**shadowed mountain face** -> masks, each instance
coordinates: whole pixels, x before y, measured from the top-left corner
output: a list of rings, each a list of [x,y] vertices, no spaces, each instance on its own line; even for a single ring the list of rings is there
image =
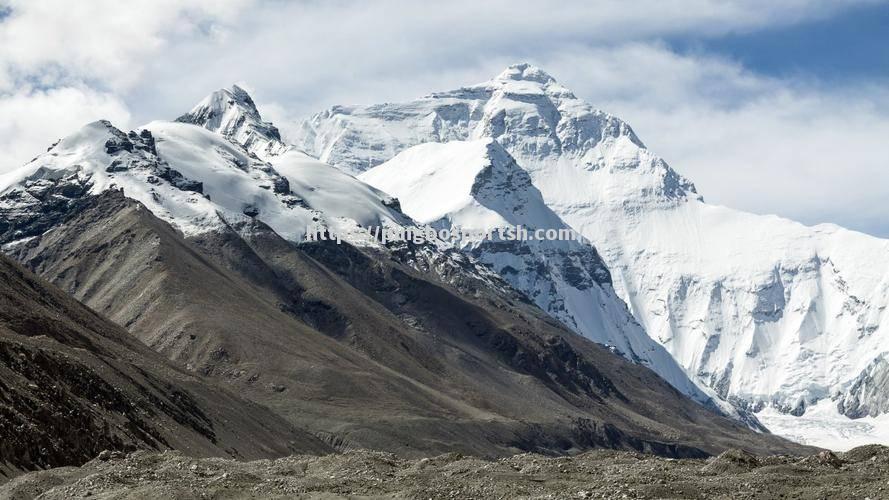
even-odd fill
[[[178,449],[192,455],[243,458],[279,457],[303,450],[312,453],[331,451],[326,445],[313,436],[296,429],[268,409],[242,399],[176,367],[127,333],[124,329],[102,317],[7,258],[0,255],[0,481],[24,470],[82,464],[104,450]]]
[[[187,238],[117,190],[82,198],[67,212],[50,214],[52,231],[5,248],[23,263],[128,330],[158,352],[224,384],[341,448],[367,447],[414,455],[455,451],[491,456],[530,450],[547,453],[563,453],[595,447],[633,449],[675,456],[698,456],[735,446],[758,452],[801,452],[805,449],[773,436],[753,433],[691,401],[654,374],[565,329],[508,286],[494,286],[476,273],[472,264],[420,246],[403,244],[384,249],[323,242],[297,245],[285,240],[256,218]]]

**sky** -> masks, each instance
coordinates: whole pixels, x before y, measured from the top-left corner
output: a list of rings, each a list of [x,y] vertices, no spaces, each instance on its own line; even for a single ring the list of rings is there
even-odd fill
[[[590,103],[629,122],[646,145],[694,183],[707,201],[758,213],[774,213],[809,224],[830,223],[889,238],[889,2],[881,0],[685,0],[588,1],[460,0],[430,3],[401,1],[157,0],[151,2],[0,0],[0,173],[16,168],[83,124],[103,117],[121,128],[134,128],[155,119],[174,119],[213,90],[236,83],[250,90],[265,118],[274,121],[286,135],[304,117],[335,104],[365,104],[401,101],[490,79],[510,64],[527,61],[540,67]]]

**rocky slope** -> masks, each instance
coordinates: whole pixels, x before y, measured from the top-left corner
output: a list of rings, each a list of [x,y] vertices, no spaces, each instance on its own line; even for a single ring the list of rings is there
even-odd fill
[[[603,446],[693,457],[735,446],[758,451],[806,451],[774,436],[753,433],[683,396],[648,369],[629,362],[558,324],[497,276],[461,252],[432,243],[380,242],[360,230],[341,244],[332,241],[304,242],[302,224],[313,221],[335,230],[386,224],[399,227],[415,225],[389,196],[289,148],[268,161],[219,134],[187,123],[151,123],[147,131],[125,133],[98,122],[59,143],[14,175],[0,191],[4,250],[119,324],[153,348],[198,373],[217,379],[342,449],[368,447],[415,455],[451,451],[497,456],[521,450],[562,453]]]
[[[204,498],[420,498],[441,499],[464,498],[504,498],[527,499],[549,498],[756,499],[799,498],[830,498],[843,499],[882,498],[889,489],[889,451],[884,447],[863,447],[838,456],[828,453],[803,458],[782,456],[758,457],[734,450],[710,459],[665,459],[648,455],[600,450],[572,457],[551,458],[528,453],[493,461],[451,454],[411,461],[389,454],[363,451],[323,457],[297,456],[274,460],[238,462],[215,459],[194,460],[174,453],[136,453],[126,456],[102,457],[79,469],[55,469],[33,473],[0,487],[0,495],[18,500],[81,498],[85,497],[146,499],[163,498],[193,499]]]
[[[816,401],[837,398],[853,388],[889,346],[889,242],[829,225],[807,227],[778,217],[753,215],[705,203],[692,184],[647,149],[626,123],[585,103],[540,69],[523,64],[512,66],[491,81],[406,102],[367,106],[336,106],[305,121],[295,143],[309,153],[350,173],[361,173],[418,144],[494,138],[528,173],[549,208],[594,244],[611,271],[615,289],[650,336],[663,345],[696,381],[757,410],[769,405],[798,415]],[[887,387],[862,395],[876,409]]]
[[[253,404],[179,369],[129,335],[125,330],[105,319],[0,254],[0,482],[24,470],[83,464],[104,450],[177,449],[194,456],[220,456],[240,458],[278,457],[296,452],[328,452],[333,451],[316,438],[294,428],[266,408]]]
[[[668,455],[697,455],[735,446],[762,451],[803,451],[773,436],[755,434],[687,399],[650,371],[562,328],[516,293],[505,294],[448,261],[427,261],[420,248],[406,247],[391,254],[329,241],[294,246],[259,221],[185,240],[167,224],[118,191],[88,198],[50,231],[16,248],[13,255],[81,300],[116,321],[157,351],[205,376],[212,377],[343,449],[372,447],[412,455],[454,451],[496,456],[526,449],[555,454],[601,446],[645,450]]]

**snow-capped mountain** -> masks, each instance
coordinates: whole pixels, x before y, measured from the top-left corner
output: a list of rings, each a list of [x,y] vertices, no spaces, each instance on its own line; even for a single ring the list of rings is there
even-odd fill
[[[254,220],[262,221],[283,238],[294,243],[305,242],[309,230],[313,237],[336,238],[360,247],[406,252],[404,257],[415,268],[432,269],[448,282],[454,269],[499,289],[505,285],[497,275],[451,248],[448,243],[433,239],[408,249],[401,241],[381,241],[377,231],[424,234],[425,230],[401,212],[396,199],[280,141],[276,127],[262,120],[249,95],[238,87],[213,93],[192,111],[174,122],[155,121],[127,134],[106,121],[93,122],[53,145],[50,149],[16,171],[0,176],[0,234],[6,250],[45,232],[85,199],[111,189],[119,189],[190,238],[230,227],[244,227]]]
[[[257,217],[290,241],[302,241],[308,228],[324,228],[358,245],[376,245],[376,240],[363,227],[411,225],[411,221],[395,208],[391,197],[333,168],[296,151],[282,152],[276,167],[220,135],[192,125],[174,122],[152,122],[137,132],[124,133],[105,120],[86,125],[74,134],[63,139],[27,165],[3,178],[4,185],[0,187],[0,211],[6,220],[15,220],[16,241],[35,235],[46,228],[27,228],[27,217],[51,210],[64,211],[77,198],[111,189],[123,189],[127,196],[142,203],[158,216],[187,235],[194,235]],[[0,233],[14,228],[0,226]]]
[[[367,228],[386,227],[395,228],[414,227],[413,222],[399,212],[392,197],[379,191],[283,142],[277,128],[269,122],[263,121],[250,95],[237,85],[229,89],[221,89],[210,94],[189,112],[177,118],[177,122],[195,125],[221,136],[237,147],[241,147],[254,159],[265,163],[267,168],[287,179],[290,192],[299,197],[303,206],[312,210],[312,221],[299,221],[316,223],[326,218],[322,227],[329,227],[351,243],[362,245],[374,245],[377,241],[368,239],[370,233]],[[290,233],[270,224],[278,232],[286,237]],[[288,237],[294,241],[300,241],[298,237]],[[264,222],[269,223],[265,217],[260,217]]]
[[[427,142],[469,141],[491,137],[504,147],[529,174],[548,207],[565,222],[591,240],[610,268],[615,289],[651,337],[661,343],[693,377],[725,396],[736,398],[756,409],[769,405],[798,415],[814,402],[830,398],[848,415],[850,407],[884,408],[889,391],[865,389],[873,386],[860,380],[886,380],[872,375],[875,361],[889,349],[889,241],[827,225],[808,227],[776,216],[759,216],[705,203],[692,184],[649,151],[626,123],[585,103],[543,71],[527,64],[514,65],[490,81],[452,91],[436,93],[411,102],[368,106],[335,106],[304,121],[295,145],[346,172],[363,172],[416,145]]]
[[[213,92],[187,113],[178,118],[175,122],[197,126],[241,150],[254,160],[264,164],[266,169],[287,179],[290,193],[298,198],[302,208],[309,211],[298,219],[269,222],[267,215],[257,214],[257,218],[268,224],[280,235],[293,242],[302,242],[305,238],[305,228],[326,230],[342,240],[358,246],[394,250],[405,250],[404,241],[397,239],[386,241],[380,239],[380,232],[402,235],[409,234],[426,234],[427,230],[402,212],[396,199],[282,141],[280,134],[273,124],[264,121],[249,94],[238,86]],[[451,269],[459,268],[495,287],[503,287],[503,282],[485,267],[469,261],[459,252],[453,251],[449,243],[433,238],[428,238],[408,251],[411,265],[420,268],[434,267],[439,275],[447,280]]]
[[[527,174],[499,144],[489,139],[474,143],[441,145],[430,144],[406,151],[372,177],[370,171],[361,179],[384,192],[399,198],[401,208],[416,221],[436,228],[463,229],[477,233],[519,225],[536,229],[569,229],[546,205]],[[509,242],[479,239],[458,242],[463,250],[494,269],[506,281],[527,295],[552,316],[579,333],[610,347],[629,359],[647,365],[682,392],[701,402],[711,402],[716,394],[695,385],[665,350],[650,339],[628,312],[622,300],[615,295],[607,268],[588,242],[567,241]],[[253,152],[291,180],[313,161],[301,150],[284,144],[275,126],[262,120],[250,96],[239,87],[215,92],[176,121],[198,125],[219,134]],[[340,213],[349,209],[349,219],[360,220],[363,213],[378,211],[356,200],[322,208],[324,213]],[[326,182],[319,177],[312,183],[322,191],[342,191],[356,181],[343,182],[340,170]],[[402,163],[424,162],[429,168],[418,177],[404,175]],[[730,406],[719,402],[725,412],[734,413]],[[319,169],[332,168],[315,160]],[[424,206],[436,210],[434,214],[425,213]]]
[[[514,287],[523,292],[543,310],[573,330],[637,362],[648,366],[679,390],[703,402],[711,399],[694,384],[666,350],[647,335],[612,288],[610,273],[592,245],[570,229],[544,202],[540,193],[533,185],[530,177],[501,145],[491,138],[465,142],[427,143],[409,148],[383,164],[360,175],[360,179],[381,190],[397,197],[404,212],[419,222],[440,229],[447,228],[454,236],[458,247],[489,266]],[[553,232],[549,239],[543,232],[535,235],[538,230]]]
[[[616,350],[632,360],[647,365],[682,392],[701,402],[710,402],[714,397],[696,386],[663,348],[650,340],[614,293],[608,272],[595,250],[586,243],[571,241],[515,242],[521,249],[508,248],[507,243],[478,240],[459,242],[465,251],[490,266],[517,289],[527,294],[540,306],[572,329]],[[427,156],[431,171],[440,166],[443,175],[416,191],[417,183],[405,189],[385,182],[385,173],[374,182],[362,179],[383,192],[402,198],[400,207],[416,221],[439,229],[443,227],[482,231],[522,224],[528,228],[569,229],[545,204],[527,175],[501,146],[490,140],[460,147],[456,144],[433,151],[405,152],[403,162]],[[361,220],[362,214],[379,212],[378,208],[347,196],[357,181],[340,179],[346,174],[308,157],[303,151],[283,143],[275,126],[262,120],[251,99],[241,88],[216,91],[176,121],[198,125],[221,135],[251,151],[289,179],[292,185],[303,188],[298,192],[345,192],[342,203],[321,205],[321,213],[347,213],[349,220]],[[322,171],[334,170],[336,174],[313,176],[311,185],[300,185],[296,179],[308,164]],[[465,195],[463,206],[446,207],[458,191]],[[445,176],[452,182],[454,190],[439,184]],[[424,205],[440,211],[431,216],[423,211]],[[444,205],[425,198],[437,196]],[[723,410],[732,413],[730,406],[722,404]],[[462,161],[453,162],[452,152]],[[458,163],[458,170],[447,168]]]
[[[8,247],[23,243],[47,230],[57,220],[46,213],[66,214],[81,198],[117,188],[190,237],[259,219],[288,241],[303,242],[307,227],[326,229],[359,246],[384,247],[369,228],[380,227],[426,233],[425,229],[403,213],[396,200],[382,190],[393,190],[403,197],[418,222],[438,228],[455,225],[478,231],[520,225],[532,229],[569,229],[545,204],[528,175],[498,143],[488,140],[417,152],[454,182],[469,185],[439,191],[448,199],[461,188],[466,198],[462,207],[455,206],[431,216],[415,210],[424,205],[413,201],[432,194],[437,187],[429,183],[424,191],[410,192],[381,181],[375,188],[282,142],[275,126],[263,121],[250,96],[238,87],[216,91],[175,122],[153,121],[136,132],[123,133],[107,121],[94,122],[58,143],[23,168],[5,177],[0,190],[0,214],[12,223],[0,228]],[[496,286],[502,278],[572,329],[623,354],[627,358],[650,367],[680,391],[705,404],[716,396],[696,386],[663,348],[650,340],[612,289],[610,274],[592,245],[579,241],[499,242],[478,240],[459,242],[466,253],[491,266],[501,275],[498,279],[485,268],[473,264],[474,274]],[[448,243],[436,239],[424,247],[424,259],[438,266],[466,267]],[[463,171],[451,169],[451,165],[469,167]],[[405,161],[413,161],[410,152],[404,152]],[[728,414],[733,409],[717,401]]]

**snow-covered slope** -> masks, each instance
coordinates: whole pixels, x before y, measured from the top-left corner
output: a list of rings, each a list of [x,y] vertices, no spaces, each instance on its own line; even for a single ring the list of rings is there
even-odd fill
[[[222,136],[235,146],[243,148],[253,161],[265,163],[267,168],[287,179],[291,192],[299,198],[302,205],[313,210],[313,217],[326,217],[339,222],[333,228],[339,231],[345,231],[344,235],[351,243],[374,244],[365,240],[369,233],[367,228],[380,227],[412,227],[413,223],[395,209],[395,201],[391,196],[379,191],[283,142],[277,128],[269,122],[264,122],[250,95],[237,85],[229,89],[221,89],[210,94],[189,112],[178,118],[176,122],[192,124]],[[269,224],[285,237],[289,233],[278,231],[277,225]]]
[[[508,288],[500,277],[439,239],[427,239],[420,244],[381,240],[377,232],[426,234],[425,230],[401,212],[396,199],[280,141],[273,125],[263,122],[250,97],[237,87],[212,93],[194,111],[176,122],[155,121],[134,132],[124,133],[105,120],[92,123],[60,141],[20,169],[0,177],[0,234],[6,250],[27,242],[70,217],[88,197],[112,189],[119,189],[189,237],[225,229],[249,230],[251,219],[262,221],[285,239],[297,243],[305,241],[307,229],[319,237],[337,237],[354,245],[386,252],[421,271],[430,271],[459,288],[464,279],[475,280],[502,291]]]
[[[889,349],[889,242],[829,225],[807,227],[779,217],[755,215],[704,203],[694,186],[647,149],[626,123],[588,105],[538,68],[524,64],[512,66],[489,82],[431,95],[408,103],[367,106],[336,106],[304,122],[296,145],[347,172],[362,172],[419,143],[494,138],[527,170],[546,203],[560,218],[592,241],[610,268],[615,288],[651,337],[665,346],[692,376],[726,396],[737,398],[758,409],[767,405],[798,414],[817,401],[846,394],[875,359]],[[879,391],[859,391],[863,397],[874,399]],[[868,408],[886,408],[874,400]]]
[[[381,165],[362,174],[360,179],[398,198],[404,212],[419,222],[460,235],[457,245],[480,261],[487,264],[517,289],[523,292],[545,311],[579,333],[651,368],[679,390],[703,402],[711,399],[692,382],[664,348],[649,338],[614,292],[608,270],[592,245],[574,232],[546,206],[540,193],[532,184],[530,177],[498,143],[490,138],[476,141],[422,144],[408,149]],[[547,238],[545,233],[535,234],[537,230],[550,230],[557,239]],[[528,232],[527,239],[519,235],[520,227]]]
[[[377,244],[365,227],[411,225],[411,221],[391,206],[395,200],[361,182],[297,151],[289,151],[281,155],[280,170],[223,137],[198,126],[173,122],[152,122],[138,132],[123,133],[104,120],[87,125],[17,171],[4,177],[0,192],[0,211],[6,220],[15,220],[21,239],[30,236],[26,223],[29,211],[65,210],[68,204],[82,196],[114,188],[123,189],[126,195],[141,202],[159,217],[171,223],[187,235],[198,234],[251,218],[258,218],[290,241],[302,241],[308,227],[326,228],[353,243],[363,245]]]

